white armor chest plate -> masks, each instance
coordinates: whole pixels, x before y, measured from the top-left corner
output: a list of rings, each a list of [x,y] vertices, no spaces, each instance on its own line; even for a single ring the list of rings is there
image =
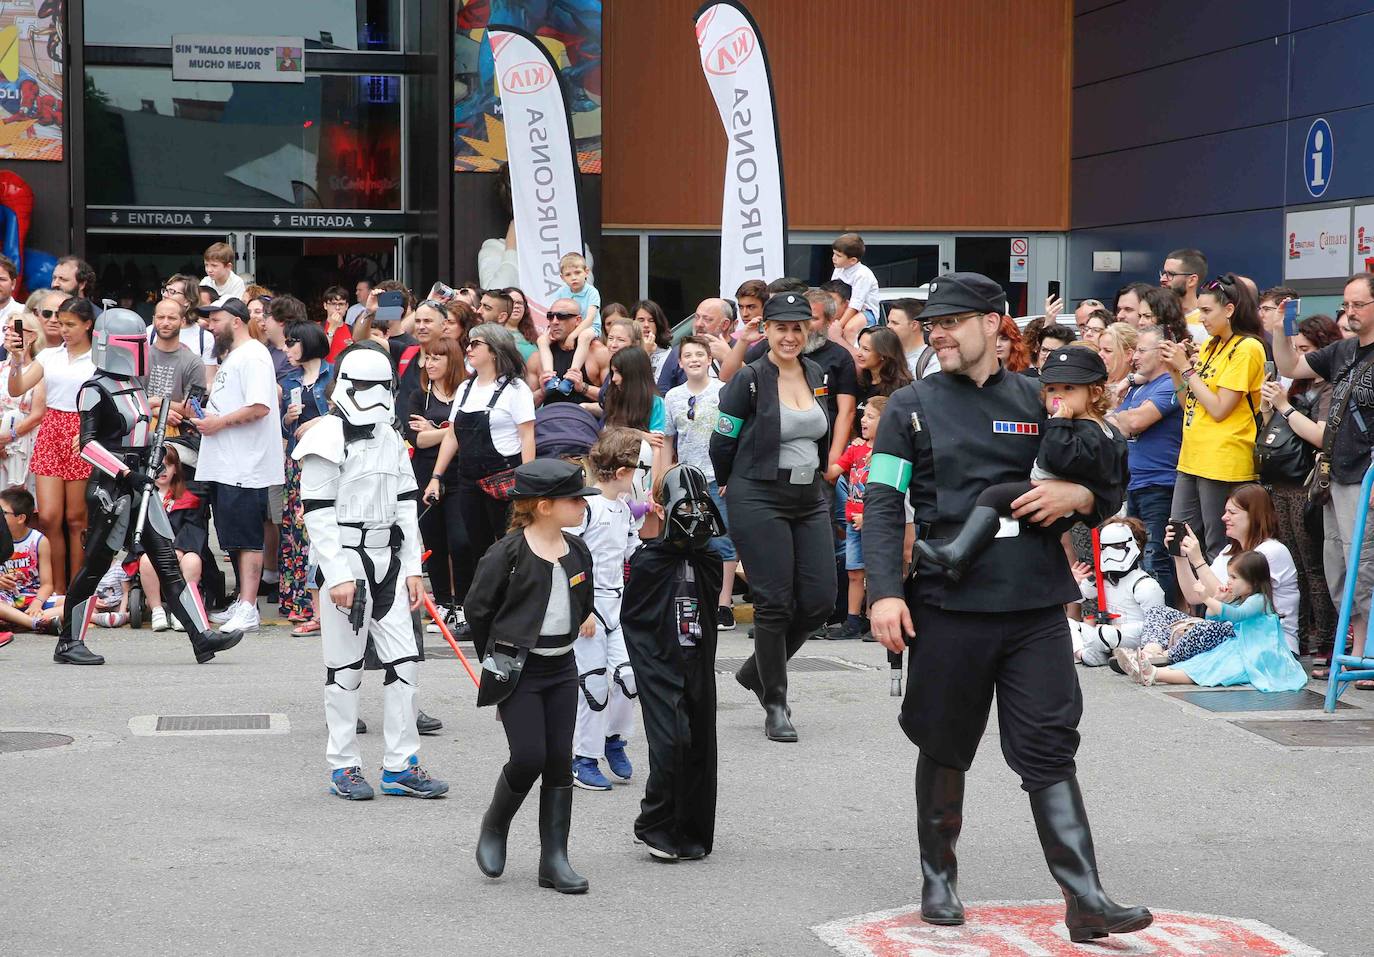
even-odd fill
[[[341,464],[336,505],[336,520],[341,523],[361,523],[368,526],[389,526],[397,523],[398,501],[402,477],[400,469],[403,461],[400,436],[391,428],[377,427],[373,436],[347,443],[345,455]]]

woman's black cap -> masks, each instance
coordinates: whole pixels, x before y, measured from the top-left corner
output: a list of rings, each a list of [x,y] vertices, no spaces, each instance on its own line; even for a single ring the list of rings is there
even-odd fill
[[[585,471],[575,464],[552,458],[540,458],[515,468],[515,484],[509,499],[588,497],[599,493],[598,488],[585,486]]]
[[[779,293],[770,297],[764,305],[763,321],[809,322],[813,318],[809,303],[804,296],[796,293]]]

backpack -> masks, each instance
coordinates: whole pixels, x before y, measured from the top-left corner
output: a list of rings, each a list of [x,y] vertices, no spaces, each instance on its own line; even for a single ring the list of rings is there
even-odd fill
[[[918,381],[924,378],[927,374],[925,370],[934,351],[933,347],[927,345],[922,348],[915,362],[914,379]]]

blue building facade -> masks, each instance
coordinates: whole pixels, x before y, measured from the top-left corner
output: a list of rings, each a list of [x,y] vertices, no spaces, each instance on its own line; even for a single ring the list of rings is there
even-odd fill
[[[1363,225],[1374,240],[1374,71],[1364,67],[1374,46],[1374,2],[1360,0],[1075,0],[1071,232],[1069,240],[1069,291],[1074,301],[1091,296],[1110,302],[1117,288],[1133,280],[1155,283],[1165,254],[1176,247],[1198,247],[1207,255],[1213,272],[1232,271],[1252,276],[1262,288],[1286,281],[1310,296],[1340,294],[1344,277],[1374,251],[1360,236]],[[1093,251],[1119,251],[1121,272],[1093,272]]]

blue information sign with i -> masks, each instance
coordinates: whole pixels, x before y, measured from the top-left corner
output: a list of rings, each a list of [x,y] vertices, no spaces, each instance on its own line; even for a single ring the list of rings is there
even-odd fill
[[[1311,124],[1305,141],[1302,158],[1305,184],[1311,196],[1319,199],[1325,192],[1329,184],[1334,163],[1334,142],[1330,126],[1324,118],[1318,118]]]

